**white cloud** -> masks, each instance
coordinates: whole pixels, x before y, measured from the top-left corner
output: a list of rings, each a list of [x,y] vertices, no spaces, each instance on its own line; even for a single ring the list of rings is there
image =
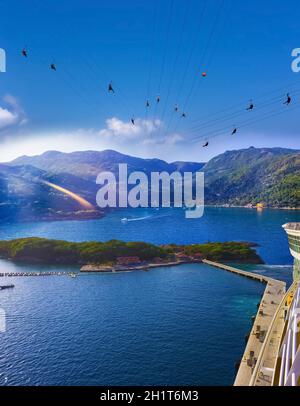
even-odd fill
[[[2,102],[5,106],[0,106],[0,131],[8,128],[12,126],[21,126],[27,123],[27,119],[25,114],[23,110],[20,106],[17,99],[11,95],[7,95],[3,97]]]
[[[14,124],[17,122],[18,118],[17,114],[14,113],[5,108],[2,108],[0,105],[0,130],[4,128]]]
[[[176,133],[172,134],[170,134],[165,137],[164,143],[168,145],[174,145],[178,143],[183,141],[184,139],[185,138],[181,135]]]
[[[153,120],[147,120],[139,118],[135,120],[134,126],[131,121],[125,122],[115,117],[106,120],[106,128],[99,131],[99,135],[109,138],[114,137],[128,141],[128,139],[134,139],[141,136],[145,137],[160,130],[162,127],[162,123],[159,119]]]
[[[143,119],[139,118],[135,120],[134,126],[131,121],[125,122],[116,117],[106,119],[106,128],[99,131],[99,135],[105,139],[120,143],[120,144],[129,143],[134,144],[137,140],[138,143],[146,146],[155,145],[162,146],[164,145],[169,146],[174,145],[180,142],[184,139],[179,133],[169,134],[165,131],[164,123],[158,119]]]
[[[143,145],[148,145],[171,146],[183,141],[184,139],[185,138],[181,135],[176,133],[174,134],[162,134],[161,136],[149,138],[145,138],[143,141]]]

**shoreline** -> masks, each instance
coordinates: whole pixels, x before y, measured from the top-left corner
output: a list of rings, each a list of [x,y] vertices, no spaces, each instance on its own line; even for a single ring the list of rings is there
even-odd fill
[[[92,216],[84,218],[85,217],[67,217],[69,216],[63,217],[55,217],[55,216],[47,218],[34,218],[28,219],[21,221],[5,220],[0,223],[9,225],[14,224],[26,224],[36,222],[53,223],[57,222],[76,221],[80,222],[100,220],[105,219],[108,215],[124,210],[119,208],[115,210],[111,210],[106,213],[102,213],[102,215],[98,216]],[[209,207],[227,209],[233,208],[240,209],[256,210],[262,212],[266,210],[296,211],[300,210],[300,207],[266,207],[262,209],[258,209],[255,207],[249,207],[237,205],[219,204],[206,204],[203,208]],[[147,210],[154,210],[155,208],[148,207]],[[131,208],[126,208],[124,209],[128,210]],[[158,208],[162,210],[166,208]],[[181,209],[184,210],[183,206]]]
[[[136,265],[128,266],[123,266],[117,265],[107,266],[99,264],[89,264],[83,265],[80,269],[80,273],[118,273],[122,272],[143,271],[148,271],[151,269],[167,267],[177,266],[185,264],[204,264],[215,263],[217,262],[206,260],[204,257],[202,260],[194,259],[188,260],[172,261],[157,263],[145,263]],[[251,272],[244,271],[240,271],[240,273],[247,277],[247,274],[252,274]],[[267,279],[259,274],[254,274],[257,276],[256,279]],[[255,263],[247,262],[236,261],[239,264],[244,263],[250,265]],[[231,264],[235,262],[235,261],[230,261]],[[223,265],[229,268],[229,265]],[[258,264],[264,265],[263,262]]]
[[[134,266],[106,266],[102,265],[92,264],[83,265],[80,269],[80,273],[118,273],[122,272],[143,271],[148,271],[151,269],[176,266],[184,264],[190,264],[201,263],[204,261],[196,260],[190,260],[188,261],[172,261],[161,263],[149,263],[141,264]]]
[[[206,207],[225,208],[241,208],[245,209],[261,211],[268,210],[278,210],[291,211],[295,211],[300,210],[300,207],[265,207],[261,209],[256,208],[258,207],[252,206],[254,207],[249,207],[242,205],[238,205],[220,204],[221,205],[213,204],[207,204],[203,207],[205,208]]]

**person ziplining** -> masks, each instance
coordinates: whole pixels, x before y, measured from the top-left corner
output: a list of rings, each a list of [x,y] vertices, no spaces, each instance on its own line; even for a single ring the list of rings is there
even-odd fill
[[[254,105],[252,101],[250,101],[250,103],[249,107],[245,110],[250,111],[254,109]]]
[[[112,87],[112,82],[110,82],[108,86],[108,92],[111,93],[115,93],[113,86]]]
[[[289,92],[287,95],[287,99],[286,100],[283,104],[284,104],[288,106],[291,102],[292,100],[290,94],[289,96]]]

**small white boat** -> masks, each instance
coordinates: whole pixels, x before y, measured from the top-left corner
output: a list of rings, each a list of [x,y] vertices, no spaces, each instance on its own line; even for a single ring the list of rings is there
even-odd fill
[[[126,218],[122,218],[121,221],[123,223],[127,223],[128,221],[128,219]]]

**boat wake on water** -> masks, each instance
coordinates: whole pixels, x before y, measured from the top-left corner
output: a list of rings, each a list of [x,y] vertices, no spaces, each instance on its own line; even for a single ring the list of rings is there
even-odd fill
[[[156,215],[158,216],[152,215],[145,216],[133,218],[128,218],[126,217],[121,219],[121,222],[124,224],[129,223],[127,222],[141,221],[153,219],[159,219],[163,217],[164,217],[168,216],[166,214],[164,215]]]
[[[260,266],[262,267],[262,269],[264,268],[269,269],[280,268],[284,268],[289,269],[293,267],[293,265],[292,264],[288,265],[270,265],[264,264]]]
[[[256,268],[260,270],[263,269],[269,269],[280,268],[284,269],[284,268],[288,269],[293,267],[293,264],[266,264],[262,263],[262,264],[251,265],[251,266]]]
[[[124,223],[135,221],[142,221],[148,219],[156,217],[154,216],[149,215],[149,216],[138,217],[134,218],[123,218],[122,217],[121,222]]]

